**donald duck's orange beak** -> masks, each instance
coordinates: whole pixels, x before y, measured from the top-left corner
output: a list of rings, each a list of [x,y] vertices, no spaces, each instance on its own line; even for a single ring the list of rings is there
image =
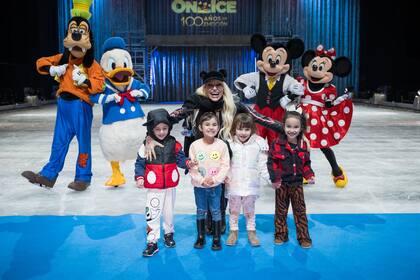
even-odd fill
[[[131,68],[127,68],[118,67],[113,70],[109,72],[105,72],[105,76],[110,80],[111,80],[114,85],[119,86],[123,86],[128,85],[130,81],[130,77],[134,76],[134,72]]]

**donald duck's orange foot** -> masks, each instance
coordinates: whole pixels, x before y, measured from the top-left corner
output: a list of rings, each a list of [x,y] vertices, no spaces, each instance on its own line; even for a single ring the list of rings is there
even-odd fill
[[[105,184],[106,186],[117,187],[122,185],[126,183],[126,181],[123,174],[121,173],[119,174],[112,174],[112,176],[107,180]]]
[[[338,176],[334,176],[332,175],[333,182],[334,182],[336,187],[339,188],[343,188],[347,185],[348,181],[348,178],[343,168],[341,166],[339,167],[342,172],[342,174]]]

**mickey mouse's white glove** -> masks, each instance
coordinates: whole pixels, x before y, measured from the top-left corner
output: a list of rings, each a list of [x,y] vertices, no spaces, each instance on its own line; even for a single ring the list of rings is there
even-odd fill
[[[57,76],[59,77],[65,74],[68,64],[62,64],[64,65],[54,66],[55,65],[50,66],[49,70],[49,74],[53,77]]]
[[[132,90],[130,93],[131,96],[134,97],[144,97],[144,93],[140,90]]]
[[[289,103],[292,102],[292,99],[290,98],[286,95],[280,99],[280,104],[283,109],[287,109]]]
[[[87,79],[87,76],[83,73],[82,72],[80,68],[76,65],[74,65],[74,69],[72,73],[72,77],[74,82],[79,86],[83,84]]]
[[[292,84],[289,88],[289,90],[292,94],[296,95],[301,96],[304,94],[304,88],[302,84],[300,83],[294,83],[296,84]]]
[[[243,88],[243,92],[245,96],[245,98],[250,99],[256,96],[256,92],[255,89],[249,86],[245,86],[247,87]]]

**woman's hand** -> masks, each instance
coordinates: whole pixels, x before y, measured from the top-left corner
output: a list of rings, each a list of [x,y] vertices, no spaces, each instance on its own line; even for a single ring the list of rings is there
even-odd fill
[[[146,137],[145,152],[145,158],[150,161],[154,159],[156,159],[156,155],[155,150],[154,150],[156,146],[163,147],[165,146],[161,144],[154,140],[149,136]]]

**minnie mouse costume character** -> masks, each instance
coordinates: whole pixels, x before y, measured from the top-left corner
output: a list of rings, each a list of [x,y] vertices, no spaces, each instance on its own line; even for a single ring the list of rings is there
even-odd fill
[[[338,166],[334,153],[331,147],[338,144],[345,136],[351,124],[353,108],[352,102],[347,94],[338,97],[336,87],[330,83],[333,79],[334,75],[341,77],[347,76],[350,72],[352,67],[351,61],[346,57],[340,57],[336,58],[336,52],[334,48],[327,50],[320,44],[316,50],[308,50],[303,54],[301,62],[306,80],[300,80],[304,87],[304,94],[301,100],[301,106],[306,116],[308,124],[308,128],[305,135],[310,142],[311,148],[320,148],[331,165],[333,181],[337,187],[341,188],[345,187],[348,181],[347,175],[342,167]]]
[[[295,38],[287,42],[286,46],[276,43],[268,44],[264,36],[260,34],[254,34],[251,39],[251,46],[258,54],[257,66],[260,72],[247,73],[240,76],[234,82],[236,88],[244,93],[246,99],[256,97],[255,111],[263,115],[271,118],[275,120],[281,121],[286,107],[295,97],[303,95],[303,88],[301,84],[289,75],[291,60],[300,57],[304,50],[304,44],[302,40]],[[270,144],[277,136],[276,132],[257,124],[258,133],[261,137],[266,138]]]

